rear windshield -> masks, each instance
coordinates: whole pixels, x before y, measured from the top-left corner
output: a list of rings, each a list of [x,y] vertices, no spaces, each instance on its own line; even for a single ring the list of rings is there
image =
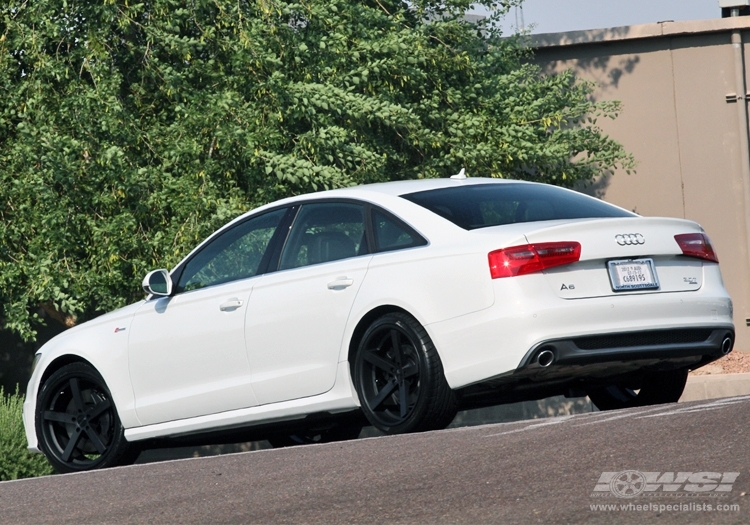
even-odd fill
[[[566,219],[620,217],[631,217],[636,215],[596,199],[578,193],[553,186],[538,184],[508,183],[506,184],[480,184],[431,190],[402,195],[402,197],[423,207],[467,230],[506,224]]]

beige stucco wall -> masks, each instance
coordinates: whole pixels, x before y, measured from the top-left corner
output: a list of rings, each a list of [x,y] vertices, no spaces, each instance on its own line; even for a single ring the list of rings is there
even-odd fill
[[[744,29],[743,42],[750,41],[750,17],[699,22],[667,23],[592,31],[536,36],[536,61],[550,73],[572,67],[580,77],[595,81],[594,98],[621,100],[625,108],[617,120],[600,119],[598,123],[606,133],[623,144],[638,159],[637,173],[628,175],[623,172],[599,181],[590,190],[606,200],[641,214],[682,217],[700,222],[710,236],[718,253],[725,282],[734,302],[738,350],[750,351],[750,330],[745,323],[750,316],[750,273],[745,216],[745,182],[742,172],[742,160],[740,152],[738,106],[726,101],[726,94],[735,93],[735,71],[731,32],[736,28]],[[750,70],[750,45],[745,44],[746,70]]]

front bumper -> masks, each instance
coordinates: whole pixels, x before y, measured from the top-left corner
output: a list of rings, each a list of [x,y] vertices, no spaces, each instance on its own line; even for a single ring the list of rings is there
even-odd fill
[[[36,401],[35,396],[32,400],[27,397],[23,405],[23,420],[28,446],[28,450],[39,453],[41,451],[38,446],[38,442],[35,429],[35,423],[34,419],[35,415],[35,406]]]

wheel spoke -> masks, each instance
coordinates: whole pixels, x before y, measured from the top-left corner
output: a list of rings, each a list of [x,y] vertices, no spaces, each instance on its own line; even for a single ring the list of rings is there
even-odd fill
[[[74,415],[62,412],[48,411],[43,412],[43,419],[47,421],[53,421],[63,423],[75,424],[76,419]]]
[[[395,380],[391,379],[386,384],[374,398],[369,402],[371,410],[375,410],[395,388],[397,384]]]
[[[106,447],[102,441],[100,437],[94,429],[89,426],[88,425],[85,429],[86,434],[99,453],[102,454],[106,451]]]
[[[400,417],[402,418],[406,416],[408,406],[407,405],[407,390],[405,382],[402,377],[399,381],[399,395]]]
[[[89,420],[92,421],[101,415],[107,410],[111,407],[111,403],[109,399],[105,399],[92,408],[88,416]]]
[[[78,443],[82,437],[82,433],[80,428],[76,428],[73,433],[62,455],[62,460],[66,463],[70,461],[73,452]]]
[[[393,374],[394,368],[393,364],[387,360],[376,354],[374,351],[369,350],[364,353],[364,360],[370,363],[376,367],[381,369],[385,371],[390,374]]]
[[[403,376],[405,378],[410,377],[417,374],[419,370],[417,364],[415,363],[409,363],[408,365],[404,366],[402,370]]]
[[[83,401],[79,385],[78,379],[74,377],[70,379],[69,383],[73,397],[76,409],[82,411],[85,409],[85,405]]]
[[[390,332],[392,346],[395,363],[397,368],[401,368],[402,360],[402,351],[400,343],[400,334],[397,329],[392,329]]]

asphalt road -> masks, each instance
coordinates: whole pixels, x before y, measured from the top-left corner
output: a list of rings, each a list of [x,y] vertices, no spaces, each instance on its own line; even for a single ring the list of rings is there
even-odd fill
[[[0,524],[90,523],[590,523],[750,523],[750,396],[492,425],[402,436],[361,439],[357,441],[146,464],[95,472],[0,483]],[[609,510],[596,510],[593,505],[615,505]],[[728,506],[731,510],[716,511],[718,506]]]

